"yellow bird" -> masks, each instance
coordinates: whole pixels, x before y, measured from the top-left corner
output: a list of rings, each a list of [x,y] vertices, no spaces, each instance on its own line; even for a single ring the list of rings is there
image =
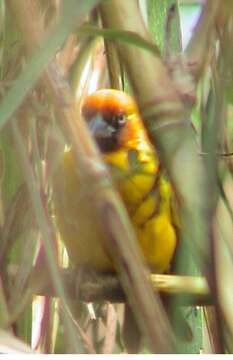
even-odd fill
[[[172,190],[161,168],[157,154],[150,142],[143,124],[136,104],[132,97],[121,91],[110,89],[104,89],[95,92],[85,98],[82,108],[82,114],[86,121],[91,132],[97,143],[105,161],[109,167],[115,186],[122,198],[134,227],[144,260],[153,272],[161,273],[167,271],[173,257],[176,244],[176,233],[171,212],[172,196]],[[74,265],[87,265],[94,268],[98,271],[103,272],[114,270],[113,263],[103,247],[101,239],[104,235],[100,229],[91,226],[91,220],[95,215],[90,207],[91,193],[94,189],[85,189],[84,193],[79,189],[83,189],[83,183],[81,187],[71,148],[62,154],[53,180],[54,188],[54,203],[58,226],[70,258]],[[137,328],[134,318],[129,308],[127,308],[123,336],[130,352],[135,352],[140,341],[140,333]]]
[[[157,155],[149,140],[138,111],[137,106],[132,97],[124,92],[112,89],[103,89],[95,92],[85,98],[82,108],[82,114],[102,153],[105,161],[109,166],[116,188],[119,192],[127,209],[136,233],[138,241],[146,262],[152,271],[159,273],[165,272],[169,267],[176,245],[176,233],[172,221],[171,206],[172,190],[161,169]],[[55,210],[59,229],[71,260],[76,265],[86,264],[94,267],[99,271],[106,271],[113,270],[113,265],[100,240],[100,236],[104,236],[98,230],[90,228],[90,207],[87,203],[87,198],[79,190],[79,181],[77,177],[71,148],[63,153],[54,178],[54,192]]]

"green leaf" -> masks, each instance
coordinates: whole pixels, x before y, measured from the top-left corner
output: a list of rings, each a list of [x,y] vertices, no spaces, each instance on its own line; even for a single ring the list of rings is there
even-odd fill
[[[151,42],[146,40],[136,33],[129,31],[124,31],[112,29],[102,29],[98,27],[89,25],[84,25],[78,29],[78,33],[81,34],[95,36],[101,36],[108,39],[120,41],[139,47],[142,49],[149,51],[157,55],[160,53],[160,52],[158,48],[155,44]]]

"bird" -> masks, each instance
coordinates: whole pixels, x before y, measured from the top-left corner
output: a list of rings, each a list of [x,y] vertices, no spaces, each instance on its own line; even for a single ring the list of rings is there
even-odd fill
[[[133,98],[123,91],[112,89],[103,89],[95,92],[91,95],[87,96],[82,107],[82,113],[110,171],[116,187],[125,205],[137,236],[138,242],[143,254],[145,261],[151,270],[157,273],[162,273],[168,270],[176,245],[176,231],[173,223],[172,214],[172,198],[173,196],[171,186],[162,170],[158,157],[154,148],[149,140],[146,130],[140,117],[138,108]]]
[[[123,91],[109,88],[97,90],[84,98],[81,113],[100,151],[104,161],[109,169],[115,188],[121,197],[133,226],[141,253],[144,261],[150,270],[156,273],[163,273],[168,271],[176,248],[177,238],[176,228],[173,221],[173,212],[172,208],[173,196],[172,188],[162,167],[155,149],[150,141],[139,112],[136,102],[132,96]],[[114,264],[100,240],[102,235],[100,229],[93,229],[90,225],[90,219],[93,215],[86,196],[79,193],[80,183],[75,166],[75,162],[71,146],[62,153],[54,178],[54,199],[55,213],[59,230],[72,263],[76,265],[90,265],[100,272],[114,271]]]

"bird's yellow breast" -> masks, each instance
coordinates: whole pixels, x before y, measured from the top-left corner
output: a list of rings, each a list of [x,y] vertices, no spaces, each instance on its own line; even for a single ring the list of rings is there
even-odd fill
[[[109,166],[112,174],[113,179],[117,187],[120,194],[123,199],[128,210],[131,212],[131,208],[133,209],[141,203],[144,196],[152,187],[155,180],[157,169],[158,163],[157,165],[150,153],[144,155],[142,152],[138,152],[132,149],[121,149],[114,152],[109,153],[104,155],[104,159]]]
[[[137,238],[146,262],[154,272],[163,272],[167,270],[172,258],[176,244],[176,233],[172,224],[171,211],[171,204],[172,190],[167,180],[161,175],[157,158],[153,150],[147,143],[145,147],[139,142],[129,148],[121,149],[104,156],[105,161],[109,164],[112,172],[113,179],[119,192],[123,199],[136,232]]]
[[[133,224],[145,260],[154,272],[164,272],[168,267],[174,252],[176,241],[176,235],[171,220],[170,208],[171,190],[168,183],[160,174],[157,158],[148,145],[143,149],[140,143],[138,148],[123,149],[104,155],[104,159],[109,166],[116,186],[125,204]],[[63,153],[54,178],[54,199],[56,216],[59,229],[73,264],[89,264],[101,271],[106,271],[114,269],[112,263],[102,246],[100,230],[90,226],[91,219],[94,215],[88,203],[88,199],[80,193],[80,187],[71,150]]]

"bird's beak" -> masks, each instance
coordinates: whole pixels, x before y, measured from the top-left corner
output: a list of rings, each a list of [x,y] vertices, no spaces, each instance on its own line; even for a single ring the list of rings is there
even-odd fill
[[[105,121],[104,120],[100,113],[99,115],[96,115],[88,121],[88,125],[89,129],[97,143],[101,151],[106,152],[111,151],[115,148],[117,143],[116,130],[109,124]]]
[[[91,133],[95,139],[101,139],[113,137],[112,136],[115,130],[112,126],[106,123],[101,115],[96,115],[88,121],[88,127]]]

